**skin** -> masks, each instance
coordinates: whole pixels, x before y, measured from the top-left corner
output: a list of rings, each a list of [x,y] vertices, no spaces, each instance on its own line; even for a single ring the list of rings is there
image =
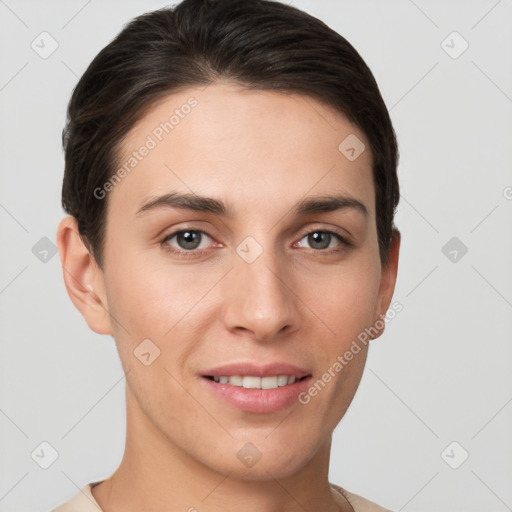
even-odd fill
[[[396,281],[400,238],[397,231],[391,245],[389,265],[382,269],[379,259],[371,152],[365,135],[340,114],[307,96],[264,91],[248,91],[228,82],[218,82],[205,88],[193,88],[167,96],[148,112],[123,142],[124,157],[141,146],[155,128],[193,95],[199,103],[107,196],[108,206],[104,264],[101,270],[78,236],[76,221],[68,215],[59,225],[57,239],[68,294],[93,331],[114,337],[126,376],[127,432],[125,454],[116,472],[91,490],[104,512],[186,510],[268,512],[313,510],[338,511],[352,508],[329,487],[328,472],[332,433],[356,394],[367,356],[368,344],[306,406],[297,402],[284,410],[266,414],[242,412],[207,391],[199,375],[204,370],[230,362],[253,361],[261,364],[277,360],[308,367],[315,381],[343,354],[362,331],[376,322],[389,309]],[[166,207],[135,215],[139,207],[150,199],[173,190],[218,198],[232,206],[233,218],[223,218],[213,213]],[[302,199],[339,192],[360,200],[368,210],[367,218],[353,208],[298,217],[291,212],[294,205]],[[163,239],[182,228],[206,232],[194,256],[186,259],[164,249],[191,251],[177,236],[162,243]],[[368,148],[352,162],[337,149],[347,135],[355,134]],[[147,367],[132,353],[143,339],[150,339],[162,353]],[[263,253],[250,264],[237,254],[236,247],[249,235],[263,248]],[[262,453],[261,459],[249,469],[237,457],[237,452],[249,441]],[[334,231],[354,244],[347,247],[333,236],[325,241],[326,249],[306,235],[316,231]]]

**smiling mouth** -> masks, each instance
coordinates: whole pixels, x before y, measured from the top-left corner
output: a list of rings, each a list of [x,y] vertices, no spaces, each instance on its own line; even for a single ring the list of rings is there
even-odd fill
[[[312,375],[307,375],[300,378],[289,375],[279,375],[263,377],[253,376],[242,376],[238,375],[234,376],[210,376],[206,375],[204,378],[220,384],[226,384],[247,389],[259,389],[263,390],[270,389],[274,389],[291,385],[309,378]]]

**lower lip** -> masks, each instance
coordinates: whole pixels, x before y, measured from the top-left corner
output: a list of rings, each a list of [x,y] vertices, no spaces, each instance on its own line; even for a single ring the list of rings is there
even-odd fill
[[[291,384],[273,389],[248,389],[238,386],[218,383],[205,377],[201,377],[201,379],[211,392],[219,396],[231,405],[243,411],[262,414],[275,412],[286,408],[298,401],[298,395],[307,389],[311,376],[309,376],[304,379]]]

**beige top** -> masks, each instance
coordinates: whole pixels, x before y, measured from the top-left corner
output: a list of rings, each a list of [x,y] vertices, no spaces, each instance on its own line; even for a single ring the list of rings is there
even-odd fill
[[[91,492],[91,488],[101,482],[93,482],[83,487],[72,499],[56,508],[51,512],[103,512]],[[388,509],[386,509],[358,495],[353,494],[336,485],[330,484],[333,488],[346,498],[355,512],[392,512]]]

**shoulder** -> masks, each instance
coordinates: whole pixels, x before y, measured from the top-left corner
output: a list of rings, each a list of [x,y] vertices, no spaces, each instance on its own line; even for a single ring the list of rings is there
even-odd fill
[[[358,495],[352,493],[335,484],[330,485],[343,496],[350,504],[355,512],[393,512],[388,509],[381,506],[365,498]]]
[[[68,501],[55,508],[52,512],[103,512],[91,492],[91,487],[100,482],[93,482],[85,486]]]

